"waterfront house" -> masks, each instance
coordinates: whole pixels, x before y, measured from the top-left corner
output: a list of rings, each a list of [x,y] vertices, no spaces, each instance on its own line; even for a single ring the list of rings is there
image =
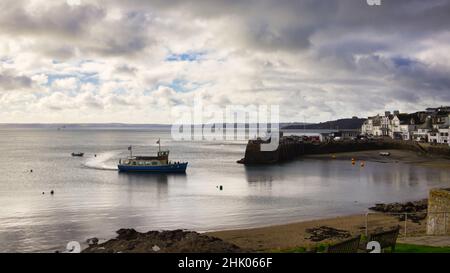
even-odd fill
[[[363,124],[361,129],[361,133],[364,135],[377,137],[388,136],[389,136],[389,127],[390,121],[389,116],[385,116],[388,114],[387,113],[386,111],[386,115],[382,116],[378,115],[373,117],[369,117]]]
[[[441,128],[437,129],[433,129],[433,131],[428,134],[428,142],[436,144],[443,144],[450,145],[450,141],[449,134],[450,129],[448,128]]]
[[[438,112],[433,115],[431,115],[433,128],[437,129],[442,128],[448,128],[450,125],[450,114],[447,112]]]
[[[362,126],[361,131],[362,134],[368,136],[382,137],[387,136],[393,139],[402,140],[412,140],[420,142],[429,142],[439,144],[449,144],[450,110],[450,106],[442,106],[435,108],[428,108],[424,111],[421,111],[410,114],[397,111],[392,112],[386,111],[383,116],[379,115],[374,116],[367,119]]]
[[[343,140],[352,140],[357,139],[361,132],[361,130],[357,129],[347,129],[343,130],[340,130],[336,133],[334,133],[334,136],[340,137]]]
[[[441,144],[446,144],[450,145],[450,138],[449,136],[450,130],[447,126],[447,128],[440,128],[439,130],[439,134],[438,143]]]
[[[424,128],[419,128],[413,132],[413,140],[417,142],[428,142],[428,135],[431,131],[430,129]]]
[[[439,131],[438,129],[434,129],[428,133],[428,142],[431,143],[437,144],[439,141]]]
[[[382,136],[383,131],[382,130],[382,123],[381,118],[378,114],[376,117],[373,117],[372,126],[372,136],[376,136],[377,137]]]
[[[413,139],[418,142],[428,142],[428,136],[431,131],[432,133],[433,128],[432,124],[432,120],[431,116],[427,116],[424,122],[420,124],[416,125],[416,129],[413,133]]]
[[[417,117],[414,116],[410,114],[401,114],[397,111],[396,111],[391,120],[390,125],[390,134],[389,136],[394,139],[403,140],[411,140],[412,136],[412,132],[414,131],[416,127]]]
[[[368,136],[373,135],[373,117],[369,117],[363,124],[361,129],[361,133]]]

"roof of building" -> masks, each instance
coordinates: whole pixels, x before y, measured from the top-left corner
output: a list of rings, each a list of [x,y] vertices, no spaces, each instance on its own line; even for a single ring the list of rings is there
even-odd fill
[[[423,115],[420,115],[423,113],[418,112],[416,113],[410,114],[404,113],[397,115],[398,119],[400,120],[400,124],[403,125],[420,125],[426,122],[423,119]]]

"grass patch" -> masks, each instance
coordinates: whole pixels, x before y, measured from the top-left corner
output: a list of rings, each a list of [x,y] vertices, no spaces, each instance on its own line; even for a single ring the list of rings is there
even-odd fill
[[[395,253],[450,253],[450,247],[442,247],[424,246],[420,245],[402,244],[397,244],[396,246]]]
[[[450,253],[450,247],[438,247],[418,245],[406,244],[396,244],[396,248],[394,253]],[[275,249],[269,252],[274,253],[306,253],[310,251],[310,250],[304,247],[295,247],[297,248],[281,249]],[[325,252],[327,245],[323,244],[319,244],[316,249],[317,253]],[[391,248],[384,249],[384,253],[391,253]]]
[[[295,247],[297,248],[280,249],[275,249],[270,251],[270,252],[275,253],[306,253],[307,251],[307,249],[303,247]]]
[[[269,252],[276,253],[303,253],[314,252],[318,253],[323,252],[326,250],[327,246],[327,244],[319,244],[313,248],[299,247],[290,248],[284,249],[274,249]]]

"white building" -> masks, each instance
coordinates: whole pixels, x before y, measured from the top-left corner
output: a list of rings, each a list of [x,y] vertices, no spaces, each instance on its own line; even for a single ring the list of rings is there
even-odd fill
[[[430,133],[429,131],[428,138],[428,142],[432,143],[436,143],[436,145],[439,141],[439,130],[437,129],[433,129]]]
[[[370,136],[368,135],[373,135],[373,120],[370,116],[363,124],[361,129],[361,133],[364,135]]]
[[[449,128],[440,128],[439,130],[439,134],[438,143],[443,144],[450,144],[450,140],[449,136],[450,130]]]
[[[429,133],[428,138],[428,142],[438,144],[449,144],[450,146],[450,140],[449,133],[450,129],[448,128],[438,128],[440,129],[435,129],[431,132]]]
[[[361,133],[365,135],[378,137],[389,136],[390,136],[390,129],[391,119],[392,117],[389,112],[386,112],[384,117],[379,115],[373,117],[369,117],[363,124],[361,129]]]
[[[411,114],[400,114],[399,111],[394,111],[393,114],[387,111],[384,116],[378,115],[367,119],[362,126],[361,130],[362,134],[369,136],[382,137],[386,136],[400,140],[412,140],[420,142],[429,142],[443,144],[450,144],[449,136],[450,118],[450,107],[442,107],[438,108],[430,108],[425,111],[418,112]]]
[[[428,142],[428,134],[433,130],[426,128],[418,128],[417,130],[413,131],[413,140],[417,142]]]
[[[416,126],[411,120],[410,116],[406,114],[397,114],[391,119],[390,128],[390,137],[394,139],[405,140],[411,140],[411,135],[414,130],[415,130]]]

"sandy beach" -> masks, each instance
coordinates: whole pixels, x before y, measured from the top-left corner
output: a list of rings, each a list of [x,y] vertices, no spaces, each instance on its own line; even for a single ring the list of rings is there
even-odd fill
[[[223,240],[234,244],[242,248],[251,250],[264,252],[269,251],[288,251],[297,247],[311,248],[318,245],[332,243],[343,239],[335,238],[331,238],[316,242],[310,239],[311,235],[307,230],[322,227],[328,227],[349,232],[352,236],[360,234],[365,235],[366,214],[354,215],[333,218],[308,221],[260,228],[236,230],[222,231],[206,233],[206,235],[217,237]],[[401,234],[404,234],[404,221],[400,220],[399,217],[373,213],[368,216],[368,233],[372,232],[381,228],[388,229],[400,225],[401,229]],[[407,225],[408,236],[425,234],[426,224],[424,220],[419,223],[414,223],[408,220]]]
[[[384,163],[401,163],[412,164],[429,167],[450,168],[450,159],[444,158],[443,157],[420,154],[416,152],[405,150],[370,150],[366,151],[350,152],[331,154],[326,154],[308,155],[303,158],[331,160],[333,155],[335,156],[335,160],[350,160],[353,158],[358,161],[362,161]],[[381,156],[379,152],[389,152],[391,156]]]

